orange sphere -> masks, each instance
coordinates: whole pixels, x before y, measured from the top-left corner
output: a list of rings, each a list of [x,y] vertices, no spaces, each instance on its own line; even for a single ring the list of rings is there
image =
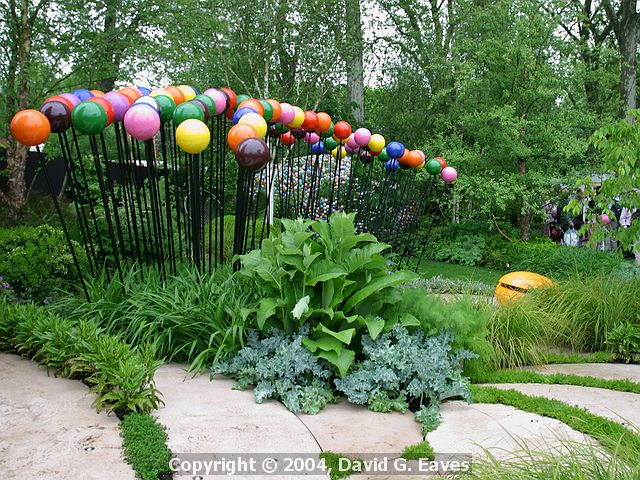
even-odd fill
[[[421,154],[416,150],[411,150],[406,156],[405,162],[408,167],[414,168],[418,167],[423,161],[423,158]]]
[[[332,120],[329,114],[323,112],[319,112],[315,115],[317,115],[317,132],[322,133],[328,131],[331,126]]]
[[[264,107],[257,99],[251,98],[246,100],[245,100],[238,105],[236,109],[237,110],[243,107],[248,107],[254,109],[259,115],[264,116]]]
[[[45,115],[36,110],[28,109],[19,112],[15,114],[10,124],[11,134],[17,141],[26,146],[35,146],[45,142],[48,138],[51,131],[51,127],[49,122]]]
[[[227,138],[229,146],[231,150],[235,151],[239,144],[244,140],[248,138],[257,138],[257,135],[255,131],[251,126],[243,124],[237,124],[229,130]]]
[[[408,161],[408,157],[410,152],[411,151],[405,148],[403,154],[397,159],[400,164],[402,165],[409,166]]]
[[[282,109],[280,104],[277,100],[271,99],[266,99],[266,102],[270,104],[271,105],[273,110],[273,114],[271,119],[270,122],[277,122],[280,118],[281,112],[282,114]]]
[[[165,90],[171,94],[174,101],[177,106],[185,101],[185,97],[182,91],[175,86],[167,86],[169,87],[165,87]]]
[[[89,91],[95,96],[93,97],[104,97],[105,93],[100,90],[94,89]]]
[[[552,281],[546,277],[535,273],[529,272],[518,271],[509,273],[500,278],[495,292],[497,300],[499,304],[506,304],[523,297],[530,289],[552,285]]]
[[[132,105],[135,101],[135,100],[141,96],[140,92],[138,90],[131,87],[126,87],[119,90],[118,93],[122,94],[129,101],[129,105]]]

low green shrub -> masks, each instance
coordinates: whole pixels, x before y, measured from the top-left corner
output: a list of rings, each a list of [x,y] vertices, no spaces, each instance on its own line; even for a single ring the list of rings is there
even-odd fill
[[[0,230],[0,273],[4,282],[11,287],[19,299],[30,301],[41,302],[51,298],[61,288],[76,289],[78,279],[72,256],[69,250],[67,241],[62,231],[47,225],[42,225],[37,227],[29,227],[25,226]],[[76,243],[74,249],[82,265],[87,264],[83,249]]]
[[[153,380],[154,373],[163,362],[156,359],[154,346],[142,343],[133,348],[122,341],[119,337],[102,334],[94,321],[84,320],[76,322],[62,317],[45,308],[27,304],[9,304],[0,301],[0,346],[4,350],[18,353],[56,371],[59,375],[83,379],[97,396],[94,403],[98,411],[103,408],[121,414],[128,412],[148,412],[157,408],[161,401]]]
[[[640,320],[637,325],[631,324],[626,322],[617,326],[607,333],[606,343],[619,360],[625,361],[626,363],[637,362],[640,357]]]
[[[487,339],[487,326],[491,319],[492,310],[490,306],[482,303],[475,304],[468,298],[457,301],[446,303],[435,296],[427,294],[420,288],[408,288],[403,291],[401,300],[397,303],[386,308],[381,315],[385,318],[391,318],[400,320],[415,319],[428,336],[433,336],[444,330],[449,331],[453,337],[452,348],[463,348],[478,355],[480,359],[470,359],[465,362],[465,372],[470,373],[483,367],[492,358],[493,350],[491,344]]]
[[[441,400],[459,396],[470,402],[471,400],[467,382],[462,375],[462,362],[477,355],[462,349],[451,351],[452,335],[446,331],[435,337],[428,337],[420,330],[411,333],[400,324],[396,324],[391,332],[381,335],[375,340],[363,336],[363,350],[364,360],[358,364],[352,373],[343,378],[334,381],[338,390],[346,395],[349,401],[356,404],[364,404],[374,411],[382,412],[397,411],[404,412],[411,406],[415,413],[416,420],[421,423],[423,435],[436,428],[439,422],[439,412]]]
[[[147,414],[130,413],[123,418],[120,424],[125,459],[132,467],[139,479],[146,480],[157,480],[162,475],[170,472],[169,464],[171,453],[166,445],[167,435],[163,426],[153,417]]]
[[[481,235],[463,235],[452,240],[442,239],[432,242],[428,249],[428,258],[439,261],[454,263],[471,266],[480,264],[485,254],[486,246],[484,237]]]
[[[409,460],[418,460],[422,459],[433,460],[435,459],[435,455],[432,447],[426,439],[416,444],[410,445],[404,448],[402,455],[402,458]]]
[[[222,374],[234,377],[237,381],[235,388],[242,389],[254,386],[254,396],[257,403],[261,403],[266,399],[273,398],[281,401],[290,411],[316,414],[329,403],[336,400],[329,382],[332,375],[329,363],[315,356],[302,345],[302,340],[308,336],[308,329],[304,328],[299,334],[287,335],[277,330],[270,331],[270,336],[260,340],[256,331],[250,333],[247,340],[247,345],[229,359],[214,364],[211,370],[212,374]]]
[[[200,370],[209,366],[216,360],[242,347],[246,330],[251,325],[246,322],[247,312],[244,308],[254,302],[254,294],[248,286],[246,280],[233,274],[230,266],[219,267],[212,275],[200,273],[188,268],[179,269],[178,274],[163,281],[157,271],[142,272],[138,267],[131,267],[124,275],[124,283],[114,276],[109,283],[104,277],[88,279],[87,283],[92,301],[78,303],[75,297],[69,297],[55,304],[56,309],[67,312],[72,319],[93,318],[109,334],[122,336],[125,341],[133,345],[148,343],[155,345],[159,356],[175,361],[190,362],[193,370]]]
[[[394,319],[384,319],[378,315],[384,306],[396,302],[400,297],[398,285],[417,280],[417,275],[407,271],[392,272],[382,253],[390,246],[380,242],[371,234],[357,234],[354,224],[354,215],[335,212],[328,222],[305,220],[282,220],[283,232],[264,241],[261,248],[239,257],[242,267],[238,274],[249,278],[260,299],[253,312],[257,326],[264,332],[276,328],[287,333],[296,332],[305,324],[310,326],[310,336],[303,341],[304,345],[319,357],[329,361],[343,377],[352,365],[362,337],[376,338],[382,331],[393,327]]]

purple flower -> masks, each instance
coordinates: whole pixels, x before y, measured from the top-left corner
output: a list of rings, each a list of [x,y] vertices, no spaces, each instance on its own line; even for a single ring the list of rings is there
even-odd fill
[[[387,260],[386,264],[389,266],[392,266],[393,263],[392,260]]]
[[[387,270],[387,274],[389,275],[393,274],[393,271],[391,270]]]
[[[10,288],[10,286],[7,282],[3,282],[2,284],[2,288],[6,289]]]
[[[44,306],[45,305],[49,305],[50,302],[46,299],[43,301]]]

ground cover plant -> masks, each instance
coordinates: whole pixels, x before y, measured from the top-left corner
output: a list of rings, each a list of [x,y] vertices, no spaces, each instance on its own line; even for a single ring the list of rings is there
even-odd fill
[[[94,405],[98,411],[102,409],[121,415],[131,412],[149,412],[158,408],[162,401],[153,379],[155,372],[163,362],[157,358],[155,349],[152,345],[143,343],[132,347],[117,336],[105,334],[93,320],[76,321],[64,318],[45,308],[27,304],[9,304],[0,301],[0,349],[9,352],[14,352],[38,362],[58,375],[83,380],[96,395]]]
[[[146,480],[158,480],[162,475],[170,472],[169,464],[171,453],[166,445],[167,439],[167,434],[163,426],[151,415],[138,413],[130,413],[123,418],[120,424],[121,436],[123,440],[123,447],[125,459],[132,467],[139,479]]]

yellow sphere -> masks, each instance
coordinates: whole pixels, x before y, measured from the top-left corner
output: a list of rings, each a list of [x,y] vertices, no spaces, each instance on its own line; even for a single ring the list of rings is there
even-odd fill
[[[162,88],[158,88],[151,91],[149,95],[153,97],[159,96],[162,95],[166,96],[172,99],[173,98],[171,94],[166,90]]]
[[[339,150],[340,158],[344,158],[346,155],[346,149],[343,147],[337,147],[333,149],[331,153],[334,158],[337,158],[338,152]]]
[[[386,144],[385,140],[383,136],[379,134],[373,134],[370,139],[369,143],[368,144],[369,149],[374,152],[378,152],[382,150]]]
[[[176,87],[184,94],[185,100],[186,102],[195,98],[197,94],[193,88],[187,85],[180,85]]]
[[[179,124],[176,130],[176,143],[185,152],[193,154],[199,153],[206,149],[210,141],[210,132],[205,123],[197,119],[188,119]]]
[[[301,108],[297,106],[293,106],[294,114],[294,118],[288,125],[287,123],[287,127],[292,128],[290,129],[300,127],[303,123],[305,118],[304,113],[304,112]]]
[[[426,162],[424,161],[416,167],[415,168],[416,171],[422,170],[425,166]]]
[[[530,289],[553,285],[552,281],[546,277],[535,273],[529,272],[518,271],[508,273],[499,279],[498,284],[495,291],[497,300],[499,304],[506,304],[523,297]]]
[[[238,124],[242,124],[247,125],[253,128],[259,138],[264,138],[267,133],[267,124],[265,120],[262,116],[257,113],[247,113],[238,120]]]

